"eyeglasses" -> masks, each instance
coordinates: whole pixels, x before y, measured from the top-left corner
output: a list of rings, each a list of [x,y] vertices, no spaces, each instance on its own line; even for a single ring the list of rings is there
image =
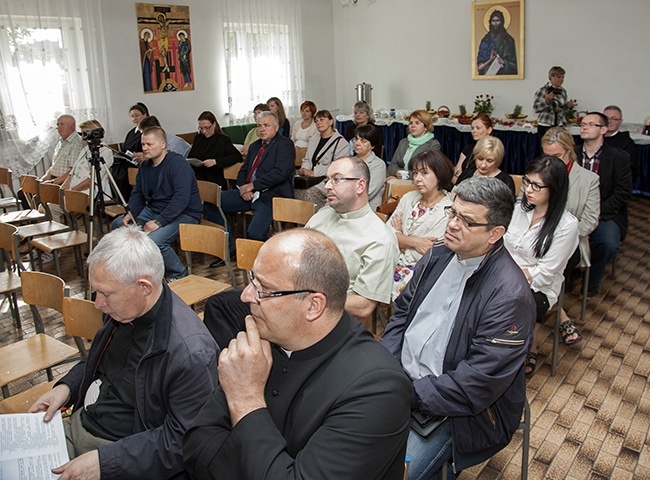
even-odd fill
[[[343,181],[353,181],[360,180],[360,178],[358,177],[334,177],[330,178],[325,178],[325,183],[326,185],[331,182],[333,185],[337,185],[341,183]]]
[[[254,290],[257,301],[260,302],[265,299],[270,298],[278,297],[303,293],[319,293],[315,291],[308,289],[293,290],[273,291],[268,291],[262,290],[258,288],[255,282],[255,275],[251,270],[248,274],[250,281],[250,283]]]
[[[534,182],[531,181],[528,177],[524,176],[522,178],[522,182],[525,187],[526,187],[530,186],[534,192],[538,192],[542,189],[544,188],[548,188],[548,186],[542,185],[538,183]]]
[[[462,224],[465,228],[480,227],[487,227],[492,225],[489,223],[481,223],[471,222],[466,219],[458,214],[458,212],[451,206],[444,207],[444,212],[447,216],[449,220],[455,219]]]
[[[607,125],[603,125],[592,122],[588,122],[588,123],[583,122],[579,124],[579,127],[583,128],[586,127],[591,127],[589,128],[598,127],[603,127]]]
[[[213,128],[214,124],[214,123],[209,126],[205,127],[201,126],[198,127],[198,132],[200,133],[204,131],[208,131]]]
[[[621,117],[609,117],[608,120],[609,123],[613,123],[612,122],[623,120],[622,119]]]

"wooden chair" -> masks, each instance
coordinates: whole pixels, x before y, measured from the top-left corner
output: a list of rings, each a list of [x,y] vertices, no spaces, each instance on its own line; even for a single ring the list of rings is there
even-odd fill
[[[197,133],[196,131],[192,132],[180,134],[176,135],[181,138],[187,142],[191,145],[192,145]]]
[[[9,396],[8,384],[20,378],[45,369],[49,381],[54,380],[51,367],[77,355],[78,350],[64,343],[54,339],[45,334],[41,317],[37,307],[46,307],[61,313],[63,309],[63,300],[66,294],[66,289],[63,280],[53,275],[40,272],[23,272],[21,277],[23,302],[30,305],[34,320],[36,335],[7,346],[0,349],[0,384],[5,398]]]
[[[39,263],[39,269],[42,270],[41,251],[54,254],[57,276],[62,277],[61,272],[59,256],[60,251],[67,248],[73,248],[78,271],[80,276],[84,277],[84,268],[81,249],[81,246],[88,244],[88,236],[86,232],[88,231],[89,197],[88,193],[70,190],[64,190],[64,209],[69,216],[72,228],[70,231],[34,239],[30,241],[31,246],[37,249],[39,253],[38,257]],[[86,231],[81,231],[79,223],[76,216],[81,214],[83,222]]]
[[[275,223],[277,231],[282,231],[282,222],[292,223],[303,227],[315,213],[316,209],[316,204],[301,200],[281,197],[273,197],[273,219]]]
[[[205,300],[215,294],[231,288],[229,284],[192,274],[191,253],[196,252],[212,255],[224,260],[230,276],[233,288],[236,288],[236,283],[230,262],[228,238],[228,232],[210,226],[190,224],[179,224],[180,249],[186,252],[187,267],[189,275],[169,284],[170,289],[175,292],[178,296],[190,306]]]
[[[53,388],[57,380],[47,382],[37,385],[17,394],[4,399],[0,403],[0,414],[21,413],[28,413],[29,408],[45,393]]]
[[[33,238],[41,236],[50,235],[70,230],[70,225],[53,220],[50,204],[62,207],[63,197],[63,192],[60,186],[50,183],[45,183],[37,182],[38,200],[38,204],[42,207],[46,214],[46,219],[40,222],[19,226],[18,231],[19,237],[21,241],[27,240],[28,241]],[[34,261],[31,248],[29,251],[29,258],[32,270],[35,270]]]
[[[15,320],[17,328],[21,328],[21,324],[16,292],[21,289],[21,278],[19,274],[19,269],[23,269],[18,250],[18,238],[17,227],[10,224],[0,223],[0,249],[7,264],[3,272],[0,273],[0,294],[4,294],[8,300],[12,316]]]
[[[226,216],[221,207],[221,188],[218,184],[211,182],[201,180],[197,180],[197,183],[200,196],[203,203],[210,203],[216,206],[224,221],[224,226],[211,222],[205,219],[201,219],[200,225],[207,225],[228,231],[228,224]]]
[[[522,189],[523,183],[523,175],[510,174],[515,186],[515,195],[518,199],[519,197]]]
[[[16,192],[14,191],[12,179],[12,171],[7,168],[0,167],[0,208],[6,214],[8,209],[13,209],[20,210],[20,204],[17,198]],[[4,187],[8,188],[10,195],[5,196]]]
[[[226,178],[227,184],[229,189],[235,188],[236,183],[239,171],[244,164],[241,162],[227,167],[223,169],[224,175],[225,180]]]
[[[0,216],[0,222],[20,225],[26,223],[37,222],[47,220],[46,214],[39,212],[36,208],[36,199],[38,194],[37,177],[32,175],[22,175],[20,178],[21,188],[27,200],[30,205],[29,209],[5,213]]]
[[[264,242],[248,239],[236,239],[236,248],[237,268],[242,270],[244,282],[247,286],[249,282],[248,272],[252,270],[256,258],[260,249],[264,244]]]
[[[388,221],[389,215],[379,212],[375,211],[376,216],[385,223]]]
[[[396,183],[391,185],[390,194],[391,197],[397,197],[399,201],[404,195],[410,191],[416,190],[416,186],[413,184],[402,184]]]
[[[299,169],[302,165],[303,160],[305,157],[307,152],[307,148],[295,147],[296,154],[295,161],[295,166]]]
[[[63,300],[63,315],[66,333],[73,336],[76,344],[83,358],[87,355],[84,340],[93,340],[97,332],[103,325],[103,313],[95,307],[94,302],[82,299],[65,297]]]

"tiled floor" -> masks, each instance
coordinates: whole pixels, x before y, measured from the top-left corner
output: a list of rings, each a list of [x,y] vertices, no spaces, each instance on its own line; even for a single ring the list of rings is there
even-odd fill
[[[584,339],[579,345],[572,347],[559,346],[558,374],[550,377],[550,356],[552,348],[551,318],[540,334],[540,367],[528,383],[528,394],[532,415],[529,479],[650,479],[650,387],[647,382],[650,371],[650,295],[647,290],[650,277],[648,250],[650,234],[650,199],[634,198],[630,206],[630,233],[617,257],[616,276],[614,280],[609,269],[602,285],[602,293],[588,302],[584,325],[580,325]],[[518,431],[509,446],[487,462],[464,471],[459,479],[520,479],[522,433]],[[3,300],[0,313],[0,347],[35,333],[29,309],[22,305],[23,330],[16,330],[9,313],[7,302]],[[83,297],[84,285],[75,272],[73,262],[63,262],[64,277],[71,289],[71,296]],[[46,332],[73,345],[72,339],[66,335],[58,314],[45,317]],[[209,269],[207,260],[204,266],[195,265],[195,273],[230,282],[225,268]],[[567,294],[565,305],[570,316],[579,320],[581,303],[577,290]],[[13,394],[45,379],[43,374],[24,379],[10,386]],[[59,376],[69,369],[70,364],[55,369],[55,374]],[[53,274],[54,266],[51,262],[45,270]],[[241,274],[237,273],[238,280],[243,287]]]

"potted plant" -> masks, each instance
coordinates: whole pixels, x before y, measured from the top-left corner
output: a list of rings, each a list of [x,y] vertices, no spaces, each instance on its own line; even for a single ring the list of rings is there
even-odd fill
[[[488,94],[482,94],[476,96],[474,103],[474,113],[477,114],[484,113],[490,116],[493,111],[494,107],[491,101],[495,97]]]

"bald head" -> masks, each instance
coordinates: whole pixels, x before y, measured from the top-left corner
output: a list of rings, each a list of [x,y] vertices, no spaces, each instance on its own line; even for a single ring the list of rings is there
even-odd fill
[[[65,140],[73,133],[75,132],[76,126],[76,122],[74,118],[70,115],[65,114],[59,117],[57,121],[57,130],[60,136]]]

